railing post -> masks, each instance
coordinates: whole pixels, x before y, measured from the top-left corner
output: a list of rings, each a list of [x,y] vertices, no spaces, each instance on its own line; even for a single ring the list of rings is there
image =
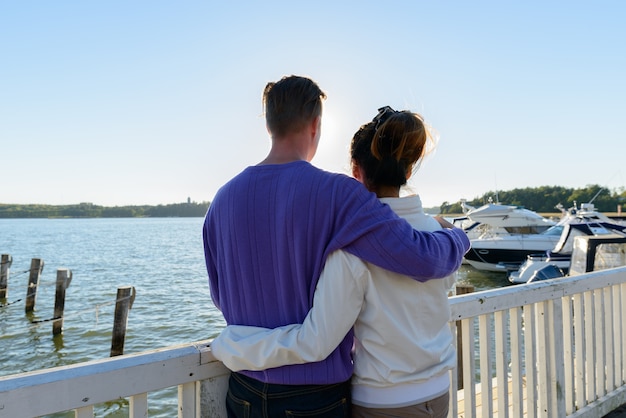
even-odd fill
[[[31,261],[31,267],[30,269],[29,280],[26,298],[25,311],[27,313],[34,311],[37,293],[37,289],[39,281],[40,276],[43,271],[44,264],[43,260],[34,257]]]
[[[7,290],[8,285],[9,269],[12,263],[12,257],[7,254],[2,254],[1,258],[0,271],[0,299],[6,299],[8,291]]]
[[[462,330],[461,321],[456,321],[457,333],[457,372],[458,390],[463,389],[463,357],[462,334]],[[474,292],[474,286],[469,284],[457,284],[455,294],[458,295],[466,294]]]
[[[126,329],[128,317],[128,313],[132,306],[135,296],[135,288],[131,286],[117,288],[117,296],[114,317],[114,322],[112,338],[111,351],[110,356],[112,357],[120,355],[123,355]]]
[[[58,269],[57,272],[56,286],[55,301],[53,320],[53,335],[61,334],[63,330],[63,321],[65,298],[66,290],[69,286],[72,279],[72,272],[68,269]]]

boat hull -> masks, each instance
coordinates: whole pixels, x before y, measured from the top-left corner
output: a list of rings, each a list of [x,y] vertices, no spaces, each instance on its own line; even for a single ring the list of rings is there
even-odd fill
[[[526,236],[521,236],[501,238],[471,240],[471,247],[465,258],[468,264],[477,269],[498,272],[507,272],[513,270],[517,270],[526,260],[530,255],[543,254],[554,247],[559,238],[558,236],[542,236],[541,238],[531,235]]]

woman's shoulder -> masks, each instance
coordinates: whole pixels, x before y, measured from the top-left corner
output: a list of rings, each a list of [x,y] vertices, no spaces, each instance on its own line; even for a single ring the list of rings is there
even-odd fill
[[[412,195],[398,198],[387,198],[381,199],[382,202],[388,204],[397,215],[407,220],[412,227],[417,230],[426,231],[430,232],[442,229],[441,225],[434,219],[434,217],[424,212],[419,195]]]

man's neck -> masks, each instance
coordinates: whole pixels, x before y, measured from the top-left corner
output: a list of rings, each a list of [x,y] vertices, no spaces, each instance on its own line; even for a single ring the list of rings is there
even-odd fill
[[[258,163],[257,165],[264,165],[281,164],[285,164],[297,161],[305,161],[305,159],[286,157],[268,155],[265,159]]]
[[[296,161],[310,161],[311,157],[310,145],[311,140],[302,135],[291,135],[277,139],[273,138],[271,148],[266,158],[257,165],[278,164],[284,164]]]

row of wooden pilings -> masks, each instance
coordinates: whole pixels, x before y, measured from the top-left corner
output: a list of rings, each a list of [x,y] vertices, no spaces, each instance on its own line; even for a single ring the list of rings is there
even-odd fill
[[[131,286],[118,287],[115,308],[111,347],[111,357],[123,354],[129,311],[132,307],[135,296],[135,288]],[[52,321],[52,332],[55,337],[63,332],[64,314],[66,291],[72,280],[72,270],[65,268],[57,268],[54,314],[52,318],[44,321],[31,321],[36,322]],[[43,272],[44,260],[37,258],[32,258],[25,302],[25,313],[29,314],[35,310],[35,306],[40,277]],[[8,298],[8,284],[11,266],[13,261],[11,256],[7,254],[2,254],[0,268],[0,306],[7,306],[1,304]]]

